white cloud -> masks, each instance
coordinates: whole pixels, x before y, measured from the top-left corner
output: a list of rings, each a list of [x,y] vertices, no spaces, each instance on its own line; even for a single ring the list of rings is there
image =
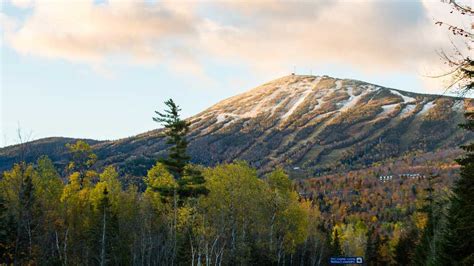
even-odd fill
[[[302,16],[298,16],[300,10],[292,7],[292,3],[278,2],[278,6],[272,5],[270,9],[284,10],[279,12],[275,15],[259,15],[265,11],[255,11],[251,13],[256,23],[241,23],[232,27],[238,27],[239,31],[229,30],[222,33],[216,31],[209,33],[212,39],[211,47],[215,53],[226,56],[237,55],[244,58],[251,59],[264,68],[280,63],[318,62],[348,64],[361,68],[378,71],[389,68],[398,70],[409,67],[413,63],[433,56],[435,47],[440,44],[432,41],[432,35],[431,26],[424,16],[424,10],[420,3],[416,4],[410,4],[406,2],[397,5],[392,3],[383,4],[376,2],[339,2],[326,5],[304,3],[304,11]],[[243,14],[250,12],[244,9]],[[281,6],[286,4],[289,8]]]
[[[294,65],[317,65],[332,64],[347,65],[359,70],[371,72],[401,72],[414,73],[439,62],[435,51],[449,46],[445,32],[434,25],[433,16],[447,13],[438,10],[446,7],[425,0],[419,1],[282,1],[272,0],[251,2],[238,0],[208,2],[188,1],[161,2],[110,0],[104,4],[95,4],[91,1],[37,1],[24,6],[33,6],[32,14],[16,29],[7,31],[6,38],[8,44],[20,53],[87,63],[97,66],[112,56],[127,56],[133,64],[165,64],[178,71],[184,71],[203,76],[203,64],[212,58],[227,64],[241,64],[267,73],[290,68]]]
[[[29,8],[33,6],[33,0],[11,0],[12,5],[13,5],[19,8]]]
[[[180,42],[185,41],[187,36],[193,34],[192,18],[182,13],[173,12],[166,4],[160,5],[134,1],[111,1],[107,4],[95,4],[91,1],[37,1],[34,5],[33,14],[26,19],[18,30],[6,32],[6,41],[20,53],[53,58],[59,58],[72,61],[96,64],[104,60],[109,56],[120,55],[127,55],[137,62],[160,62],[166,53],[165,46],[172,42]]]

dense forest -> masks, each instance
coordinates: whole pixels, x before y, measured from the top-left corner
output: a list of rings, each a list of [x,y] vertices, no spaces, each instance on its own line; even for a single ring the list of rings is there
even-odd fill
[[[164,124],[169,149],[166,157],[160,158],[142,179],[143,187],[124,180],[113,166],[98,169],[95,165],[98,158],[86,142],[80,141],[67,146],[71,160],[65,169],[59,169],[44,155],[35,164],[19,162],[11,169],[3,173],[0,183],[0,243],[1,263],[9,264],[72,265],[328,265],[330,257],[345,256],[363,256],[368,265],[446,265],[461,262],[467,265],[472,261],[472,252],[461,246],[459,259],[442,249],[450,246],[455,236],[445,236],[447,227],[452,221],[449,214],[454,208],[448,203],[454,198],[449,189],[459,173],[472,179],[471,174],[466,174],[466,159],[459,161],[461,167],[449,159],[439,160],[439,154],[425,157],[408,156],[364,170],[307,179],[291,180],[282,168],[277,168],[264,176],[259,176],[258,171],[242,161],[210,167],[192,165],[186,151],[189,122],[179,119],[179,108],[170,100],[164,113],[157,112],[155,121]],[[458,155],[445,152],[446,158]]]
[[[2,257],[4,263],[57,265],[96,264],[138,264],[180,265],[203,264],[266,264],[325,265],[331,255],[364,256],[371,265],[400,264],[415,258],[413,253],[427,222],[427,215],[423,208],[430,187],[429,178],[392,180],[395,186],[374,178],[351,177],[320,179],[299,183],[318,192],[310,196],[307,188],[298,193],[295,185],[281,169],[277,169],[263,178],[259,178],[256,171],[242,161],[210,168],[188,165],[178,182],[160,161],[147,172],[145,191],[139,191],[135,185],[123,186],[115,168],[107,167],[101,172],[92,171],[95,156],[83,141],[69,147],[75,158],[70,164],[66,183],[47,157],[42,157],[35,165],[20,163],[4,173],[1,183]],[[195,182],[197,174],[204,179],[205,183]]]

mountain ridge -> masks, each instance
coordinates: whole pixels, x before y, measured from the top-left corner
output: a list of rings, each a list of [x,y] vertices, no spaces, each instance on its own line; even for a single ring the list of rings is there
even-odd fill
[[[463,121],[463,113],[466,108],[472,108],[473,99],[440,95],[414,93],[350,79],[338,79],[325,76],[289,75],[271,81],[240,94],[228,98],[187,119],[191,122],[190,143],[189,151],[195,163],[210,165],[239,159],[244,160],[265,171],[278,166],[283,166],[289,169],[298,168],[307,169],[310,173],[315,174],[337,168],[357,169],[388,158],[412,151],[430,152],[439,149],[454,148],[472,139],[471,135],[458,129],[457,124]],[[150,164],[157,158],[166,154],[166,147],[160,128],[131,137],[110,141],[91,141],[92,147],[99,156],[101,165],[112,164],[122,169],[134,169],[134,164]],[[11,165],[15,158],[14,145],[0,149],[0,166]],[[65,149],[61,150],[56,149],[52,152],[44,152],[51,157],[58,154],[65,155]],[[54,160],[59,164],[64,164],[59,160]],[[35,156],[28,157],[34,161]],[[35,141],[29,146],[35,146]]]

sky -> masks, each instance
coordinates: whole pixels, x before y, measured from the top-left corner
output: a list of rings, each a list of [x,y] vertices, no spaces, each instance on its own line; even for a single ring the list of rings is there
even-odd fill
[[[444,93],[446,82],[428,77],[446,72],[446,68],[439,56],[440,51],[450,51],[453,37],[445,28],[434,25],[439,20],[469,28],[471,22],[451,10],[448,5],[437,0],[416,0],[289,1],[274,0],[256,1],[230,0],[187,1],[75,0],[70,1],[32,0],[5,0],[1,2],[0,18],[1,46],[0,63],[0,147],[18,143],[18,128],[25,139],[31,140],[55,136],[111,140],[132,136],[161,126],[152,121],[155,110],[163,110],[165,100],[172,98],[182,107],[184,117],[189,117],[224,99],[295,71],[299,74],[328,75],[333,77],[358,79],[380,85],[414,92]]]

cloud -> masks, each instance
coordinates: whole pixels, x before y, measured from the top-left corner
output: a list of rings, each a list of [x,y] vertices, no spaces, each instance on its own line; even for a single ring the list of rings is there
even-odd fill
[[[21,54],[64,59],[76,62],[82,62],[96,64],[112,56],[129,56],[134,63],[153,62],[157,63],[167,56],[166,46],[175,43],[185,42],[188,37],[193,35],[194,30],[192,18],[183,13],[176,12],[166,4],[149,4],[145,2],[131,1],[109,1],[105,4],[95,4],[91,1],[35,1],[32,13],[16,31],[10,31],[6,33],[6,41]]]
[[[444,31],[435,27],[432,17],[440,7],[427,1],[280,1],[276,0],[250,1],[233,0],[204,2],[190,1],[159,2],[110,0],[103,4],[96,4],[92,1],[52,2],[38,0],[25,6],[32,6],[32,12],[17,29],[8,31],[5,35],[8,44],[20,53],[98,65],[114,56],[125,56],[134,64],[163,64],[177,71],[191,72],[200,76],[204,73],[203,66],[210,60],[218,61],[224,65],[240,64],[266,73],[290,69],[294,65],[311,65],[338,64],[369,72],[401,72],[414,73],[433,64],[440,64],[435,51],[450,46]]]
[[[296,64],[301,62],[328,63],[334,63],[352,65],[362,69],[378,71],[383,69],[398,70],[405,69],[415,62],[430,60],[439,44],[432,41],[432,26],[425,16],[424,6],[418,2],[333,2],[328,4],[314,3],[305,3],[299,7],[305,11],[293,7],[295,3],[270,1],[268,10],[281,10],[274,15],[265,12],[263,7],[258,11],[253,10],[251,20],[257,23],[235,22],[231,29],[219,28],[209,32],[211,47],[213,52],[222,56],[236,56],[254,61],[258,66],[265,68],[281,64]],[[233,8],[243,15],[249,12],[246,8],[237,3],[238,8]]]
[[[12,5],[13,5],[19,8],[28,8],[32,7],[33,4],[33,0],[11,0]]]

